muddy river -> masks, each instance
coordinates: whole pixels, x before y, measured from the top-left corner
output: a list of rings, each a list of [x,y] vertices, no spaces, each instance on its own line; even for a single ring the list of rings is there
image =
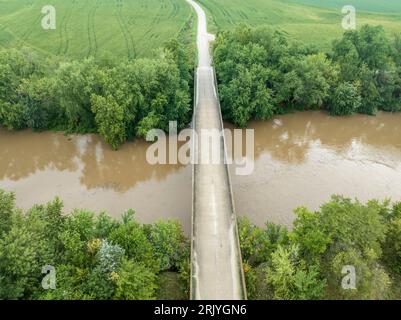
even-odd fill
[[[390,197],[394,200],[401,200],[401,114],[380,113],[377,117],[358,115],[342,118],[331,117],[322,112],[303,112],[278,117],[271,121],[251,123],[249,127],[255,130],[255,168],[253,174],[246,176],[232,175],[233,188],[237,215],[246,215],[256,224],[263,225],[267,220],[290,226],[294,218],[293,209],[301,204],[315,210],[333,194],[342,194],[362,200]],[[98,212],[107,211],[117,218],[128,208],[134,208],[139,220],[146,223],[162,218],[179,219],[188,233],[190,225],[191,207],[191,166],[165,165],[152,166],[146,162],[147,143],[140,141],[126,143],[119,151],[113,151],[96,135],[72,136],[51,132],[35,133],[31,131],[10,132],[0,128],[0,188],[16,192],[17,203],[19,207],[26,209],[37,203],[43,203],[57,196],[63,199],[66,213],[76,207]]]

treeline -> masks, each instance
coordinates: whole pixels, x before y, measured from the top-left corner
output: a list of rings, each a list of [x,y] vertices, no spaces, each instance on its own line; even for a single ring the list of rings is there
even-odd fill
[[[224,31],[218,35],[214,49],[214,60],[218,78],[223,116],[238,125],[244,127],[250,119],[269,119],[275,114],[280,114],[293,110],[326,109],[333,115],[348,115],[354,113],[363,113],[373,115],[379,110],[392,111],[401,111],[401,36],[397,35],[394,39],[389,39],[381,26],[364,26],[358,31],[346,31],[341,39],[333,42],[332,49],[329,53],[321,52],[316,48],[291,42],[285,34],[265,28],[252,28],[242,25],[231,31]]]
[[[137,222],[132,211],[126,212],[118,222],[105,213],[99,215],[83,210],[75,210],[68,215],[63,214],[61,201],[57,199],[45,205],[36,205],[26,212],[15,208],[15,196],[0,189],[0,299],[64,299],[68,300],[95,299],[189,299],[190,245],[178,222],[166,221],[143,225]],[[365,204],[338,196],[334,196],[318,211],[312,212],[302,207],[295,210],[297,216],[292,230],[268,222],[265,228],[254,226],[245,218],[239,219],[239,235],[249,299],[401,299],[401,202],[392,204],[388,201],[381,202],[373,200]],[[53,266],[55,271],[55,288],[43,288],[42,282],[46,275],[41,272],[44,266]],[[343,278],[350,276],[349,265],[355,269],[355,289],[342,289]]]
[[[73,61],[61,62],[54,59],[41,59],[33,52],[26,49],[19,50],[11,49],[0,50],[0,124],[10,129],[18,129],[31,128],[35,130],[55,129],[71,132],[99,132],[114,149],[127,140],[139,136],[145,136],[149,129],[158,128],[167,130],[169,121],[177,121],[180,128],[185,127],[191,119],[191,115],[194,57],[193,51],[176,40],[170,40],[155,59],[140,59],[118,62],[106,57],[98,59],[89,58],[82,61]]]
[[[15,207],[15,194],[3,192],[0,188],[0,299],[65,299],[69,300],[108,299],[166,299],[170,298],[183,299],[188,298],[189,276],[189,264],[190,246],[178,222],[162,221],[147,225],[138,224],[132,211],[125,212],[120,222],[115,220],[105,213],[96,216],[91,212],[77,209],[67,216],[62,213],[62,203],[58,198],[46,205],[36,205],[25,213]],[[41,286],[46,274],[41,272],[44,266],[54,267],[55,287],[51,288],[51,275],[44,281],[45,289]]]
[[[319,211],[312,212],[302,207],[295,211],[297,216],[292,231],[268,222],[265,228],[260,228],[253,225],[246,219],[240,219],[239,223],[240,239],[249,299],[282,299],[286,300],[311,299],[401,299],[401,202],[391,205],[388,200],[383,202],[371,201],[365,204],[338,196],[333,196],[331,200],[322,206]],[[355,288],[352,284],[353,271],[355,271]]]

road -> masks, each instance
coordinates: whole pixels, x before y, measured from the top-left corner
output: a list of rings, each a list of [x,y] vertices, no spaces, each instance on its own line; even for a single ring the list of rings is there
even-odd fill
[[[191,298],[198,300],[236,300],[245,299],[246,295],[238,237],[237,225],[233,202],[228,169],[224,162],[225,152],[224,138],[220,135],[217,145],[220,161],[214,164],[203,161],[202,152],[208,148],[203,148],[204,139],[200,139],[197,150],[197,156],[200,163],[194,165],[194,179],[192,225],[192,257],[191,280]],[[207,32],[207,21],[205,12],[197,3],[191,0],[186,0],[196,11],[198,18],[197,38],[198,54],[198,63],[196,85],[196,106],[194,112],[194,128],[200,137],[202,130],[208,129],[222,131],[223,127],[215,82],[215,77],[211,59],[209,43],[214,40],[214,36]]]

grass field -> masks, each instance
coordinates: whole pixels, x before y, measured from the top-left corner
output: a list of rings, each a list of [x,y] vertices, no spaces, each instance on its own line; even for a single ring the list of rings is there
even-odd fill
[[[352,5],[358,10],[370,12],[384,13],[388,13],[401,12],[401,0],[289,0],[288,2],[298,3],[316,6],[321,7],[336,8],[340,8],[345,5]]]
[[[259,0],[198,0],[208,12],[212,31],[228,29],[242,22],[255,26],[270,25],[286,32],[294,38],[307,43],[317,44],[327,49],[334,38],[340,37],[343,32],[341,25],[342,17],[341,10],[344,4],[353,4],[357,10],[357,25],[360,26],[367,23],[374,25],[382,24],[389,34],[401,33],[401,0],[389,0],[383,1],[371,0]]]
[[[173,37],[181,35],[188,37],[192,34],[193,14],[187,3],[183,0],[0,0],[0,47],[15,47],[28,46],[47,53],[75,58],[80,58],[91,55],[96,56],[106,52],[122,57],[145,56],[151,55],[153,49],[160,47],[163,43]],[[53,5],[56,9],[56,16],[57,26],[56,30],[42,30],[41,21],[43,17],[41,10],[44,5]]]
[[[170,38],[178,36],[188,39],[194,36],[193,13],[185,0],[0,0],[0,47],[16,47],[29,46],[46,53],[75,58],[90,56],[98,56],[104,53],[108,53],[121,57],[150,56],[155,48],[159,47]],[[198,0],[207,11],[211,31],[228,29],[242,22],[255,26],[270,25],[286,32],[295,39],[328,48],[332,40],[341,36],[342,32],[341,24],[342,18],[341,9],[344,4],[353,4],[357,10],[357,22],[359,26],[366,23],[375,25],[382,24],[389,33],[401,33],[401,0],[278,0]],[[44,5],[54,5],[57,13],[57,30],[42,30],[41,23],[42,15],[41,10]]]

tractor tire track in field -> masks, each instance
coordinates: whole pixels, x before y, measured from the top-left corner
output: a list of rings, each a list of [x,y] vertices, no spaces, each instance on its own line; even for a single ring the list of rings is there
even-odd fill
[[[95,21],[96,12],[102,3],[102,0],[96,0],[96,2],[92,9],[91,8],[88,12],[87,26],[88,32],[88,37],[89,47],[87,56],[96,56],[98,50],[98,46],[96,34]]]
[[[22,38],[20,38],[22,42],[26,42],[26,41],[32,33],[34,29],[33,25],[31,28],[30,26],[26,32],[24,32],[24,34],[20,37]],[[36,20],[35,18],[34,25],[39,24],[42,18],[41,14],[40,16],[39,14]]]
[[[60,43],[57,55],[62,54],[67,54],[69,46],[68,31],[68,26],[70,19],[72,15],[73,8],[76,2],[76,0],[72,0],[73,5],[69,6],[63,19],[60,26]]]
[[[175,2],[172,3],[173,7],[172,11],[170,15],[170,18],[175,18],[177,15],[179,11],[179,7],[177,3]]]
[[[20,38],[20,41],[25,42],[32,33],[34,29],[33,25],[32,27],[28,27],[28,30],[25,31]],[[40,22],[42,18],[42,17],[39,13],[38,15],[34,22],[34,26]],[[33,2],[29,5],[33,8],[35,4],[35,2]]]
[[[160,21],[162,16],[161,10],[162,11],[167,7],[164,2],[163,2],[159,9],[155,15],[155,16],[151,22],[148,26],[148,28],[141,38],[138,39],[138,42],[141,42],[145,40],[145,39],[149,39],[156,38],[157,36],[154,32],[154,26],[158,24],[159,24]]]
[[[136,52],[133,39],[133,38],[123,18],[122,11],[123,5],[124,5],[122,0],[118,0],[117,3],[117,8],[116,17],[123,35],[125,42],[129,59],[135,58]]]
[[[135,43],[134,39],[130,30],[130,24],[131,24],[128,20],[128,23],[125,23],[127,34],[128,32],[129,39],[130,41],[133,54],[133,58],[134,57],[137,55]],[[121,18],[124,23],[124,20],[122,16],[121,17]]]

